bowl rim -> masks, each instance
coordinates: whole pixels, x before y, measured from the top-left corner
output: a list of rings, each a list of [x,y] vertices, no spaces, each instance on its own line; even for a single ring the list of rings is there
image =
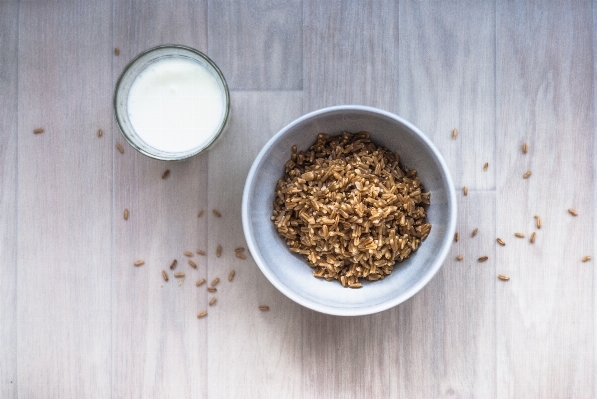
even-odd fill
[[[416,294],[435,276],[445,260],[452,244],[451,238],[454,234],[456,227],[457,209],[455,188],[448,167],[441,154],[426,135],[421,132],[416,126],[397,115],[378,108],[362,105],[337,105],[319,109],[308,113],[292,121],[276,133],[262,148],[255,159],[248,173],[243,190],[242,203],[242,219],[243,229],[247,245],[256,264],[267,279],[284,295],[295,302],[307,308],[326,314],[341,316],[359,316],[377,313],[394,307],[404,302]],[[312,117],[338,111],[363,111],[381,115],[395,120],[404,125],[418,136],[429,148],[437,160],[446,179],[451,218],[440,251],[428,273],[420,280],[403,293],[389,300],[373,305],[354,308],[340,308],[322,304],[299,295],[275,276],[261,256],[254,242],[254,236],[249,218],[248,206],[250,201],[249,194],[255,175],[256,170],[260,166],[265,155],[275,142],[295,126]]]

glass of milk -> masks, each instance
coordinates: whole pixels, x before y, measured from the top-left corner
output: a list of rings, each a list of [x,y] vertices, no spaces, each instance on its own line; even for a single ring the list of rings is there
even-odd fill
[[[123,71],[116,85],[114,97],[114,105],[117,122],[125,138],[135,149],[148,156],[162,160],[183,160],[207,150],[223,132],[226,126],[230,111],[230,100],[228,88],[224,77],[214,62],[198,50],[178,45],[167,45],[152,48],[138,55]]]

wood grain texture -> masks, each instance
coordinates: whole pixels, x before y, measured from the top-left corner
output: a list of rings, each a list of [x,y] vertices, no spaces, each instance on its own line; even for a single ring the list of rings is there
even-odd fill
[[[209,198],[208,283],[218,276],[221,281],[217,286],[218,292],[208,296],[217,298],[216,304],[208,308],[208,389],[210,398],[262,398],[269,397],[302,398],[303,394],[301,361],[303,309],[275,289],[263,275],[250,256],[243,260],[235,257],[234,248],[241,246],[246,247],[241,220],[241,203],[244,183],[253,161],[264,144],[280,129],[302,113],[302,92],[232,92],[232,105],[233,110],[231,122],[226,133],[209,153],[209,175],[208,194]],[[218,259],[215,255],[217,245],[222,245],[222,255]],[[236,274],[232,282],[227,281],[230,270],[235,270]],[[268,305],[271,310],[262,312],[257,308],[261,305]],[[221,212],[222,217],[216,217],[211,211],[215,208]],[[204,285],[201,292],[207,291]]]
[[[304,111],[309,111],[328,106],[343,104],[358,104],[374,106],[393,111],[397,109],[398,89],[398,2],[390,0],[364,2],[356,0],[342,1],[328,1],[304,0],[304,30],[303,34],[304,58]]]
[[[421,398],[487,398],[496,397],[496,375],[495,354],[497,330],[495,320],[495,293],[501,283],[497,279],[497,274],[502,271],[496,258],[497,251],[505,250],[496,243],[495,225],[496,221],[495,192],[470,192],[468,196],[459,198],[457,229],[459,241],[453,245],[447,259],[438,273],[424,289],[407,302],[388,312],[387,332],[389,337],[385,347],[391,348],[389,366],[392,371],[390,397]],[[483,263],[477,262],[480,256],[488,256],[489,260]],[[472,238],[472,231],[477,228],[479,232]],[[462,262],[455,259],[459,255],[463,256]],[[511,237],[504,237],[509,246]]]
[[[7,1],[0,3],[0,54],[4,54],[0,59],[0,129],[1,139],[0,144],[0,276],[0,350],[2,357],[0,363],[0,397],[9,399],[17,397],[17,326],[16,319],[17,293],[16,289],[18,264],[17,259],[17,212],[18,208],[17,195],[17,151],[18,147],[17,126],[18,119],[17,94],[18,60],[16,56],[18,43],[18,1]]]
[[[65,2],[21,2],[19,23],[18,168],[18,226],[16,231],[18,242],[17,320],[18,336],[18,398],[53,397],[106,397],[110,396],[111,228],[110,218],[112,181],[110,141],[97,139],[96,131],[110,124],[111,65],[109,56],[111,11],[109,3]],[[46,129],[43,134],[33,134],[33,130],[39,127]]]
[[[494,189],[496,168],[495,161],[495,3],[487,1],[456,1],[438,2],[405,0],[400,2],[399,83],[393,87],[399,94],[399,114],[412,122],[430,137],[445,158],[457,189],[467,186],[471,190],[483,190]],[[454,128],[458,128],[458,136],[455,141],[451,135]],[[483,171],[483,164],[489,163],[488,171]]]
[[[207,372],[206,362],[207,344],[206,320],[197,320],[196,315],[206,304],[206,294],[195,286],[194,281],[206,277],[206,260],[195,253],[193,259],[199,268],[193,270],[183,252],[205,248],[207,241],[207,217],[198,218],[198,211],[207,208],[207,154],[182,162],[166,162],[154,160],[140,154],[127,144],[114,123],[112,148],[114,163],[114,206],[112,210],[114,247],[112,313],[112,397],[207,398]],[[205,2],[173,1],[161,3],[144,1],[115,2],[113,47],[121,47],[120,57],[113,56],[113,83],[131,57],[151,46],[167,43],[180,43],[203,50],[207,47]],[[182,284],[173,276],[173,272],[183,272],[186,276]],[[124,148],[124,155],[116,150],[115,143],[121,143]],[[134,267],[133,263],[141,258],[146,262],[143,266]],[[169,266],[175,258],[178,262],[176,269],[170,271]],[[165,282],[162,277],[162,270],[169,272],[169,281]],[[123,217],[123,211],[128,208],[130,213],[127,222]],[[169,177],[162,179],[165,169],[170,169]]]
[[[497,2],[497,68],[496,72],[497,140],[497,206],[498,234],[510,234],[518,229],[527,234],[537,230],[535,245],[520,241],[503,251],[498,251],[497,262],[512,279],[497,290],[497,328],[502,331],[497,340],[498,396],[506,398],[590,398],[594,397],[594,308],[593,264],[580,262],[582,257],[594,249],[594,152],[592,134],[594,127],[594,82],[591,2],[587,1],[529,3],[516,1],[507,3]],[[542,216],[542,229],[535,229],[533,215]],[[520,149],[523,142],[529,143],[529,151],[525,156]],[[566,210],[572,207],[578,211],[580,217],[573,217]],[[533,173],[529,180],[521,179],[527,169]]]
[[[302,0],[255,0],[245,1],[223,0],[209,0],[209,54],[222,70],[231,89],[236,90],[302,90],[303,67],[302,34]]]

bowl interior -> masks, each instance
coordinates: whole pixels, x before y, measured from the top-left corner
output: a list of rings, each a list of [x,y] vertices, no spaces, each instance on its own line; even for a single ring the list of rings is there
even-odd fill
[[[321,312],[340,315],[356,315],[374,313],[394,306],[412,296],[428,282],[441,266],[449,248],[455,228],[456,210],[454,189],[449,174],[441,157],[430,141],[409,123],[394,115],[374,108],[354,106],[330,108],[312,113],[296,120],[281,131],[268,142],[257,157],[248,176],[243,197],[243,222],[246,238],[253,257],[267,278],[283,293],[300,304]],[[357,132],[364,130],[370,132],[372,141],[399,154],[402,163],[408,167],[416,169],[426,191],[431,191],[431,204],[428,209],[428,220],[433,226],[428,237],[410,258],[396,265],[391,275],[382,280],[371,282],[362,279],[363,287],[359,289],[344,288],[336,281],[327,281],[313,277],[312,270],[301,256],[291,253],[270,219],[273,210],[274,192],[277,181],[283,175],[285,162],[290,158],[292,145],[297,145],[299,151],[304,151],[315,142],[317,135],[322,132],[334,135],[344,131]]]

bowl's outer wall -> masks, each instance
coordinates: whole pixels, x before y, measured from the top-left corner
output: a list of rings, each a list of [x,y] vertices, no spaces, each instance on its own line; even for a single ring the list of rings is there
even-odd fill
[[[300,118],[286,127],[270,140],[259,154],[248,176],[243,197],[243,222],[248,245],[255,260],[266,277],[283,293],[300,304],[321,312],[340,315],[356,315],[374,313],[396,305],[411,297],[429,281],[441,266],[451,244],[455,228],[456,214],[455,194],[451,179],[441,156],[426,137],[415,127],[395,115],[369,107],[355,106],[340,106],[320,110]],[[283,239],[279,237],[271,220],[276,182],[283,174],[285,164],[290,157],[292,145],[297,145],[299,151],[305,151],[314,143],[319,133],[338,134],[344,132],[370,131],[373,142],[399,154],[401,162],[407,167],[416,169],[425,189],[431,192],[431,204],[428,209],[428,222],[432,224],[431,233],[416,252],[408,259],[395,265],[394,272],[383,280],[372,282],[364,281],[362,289],[346,289],[336,281],[330,282],[312,276],[312,270],[303,258],[290,252]]]

